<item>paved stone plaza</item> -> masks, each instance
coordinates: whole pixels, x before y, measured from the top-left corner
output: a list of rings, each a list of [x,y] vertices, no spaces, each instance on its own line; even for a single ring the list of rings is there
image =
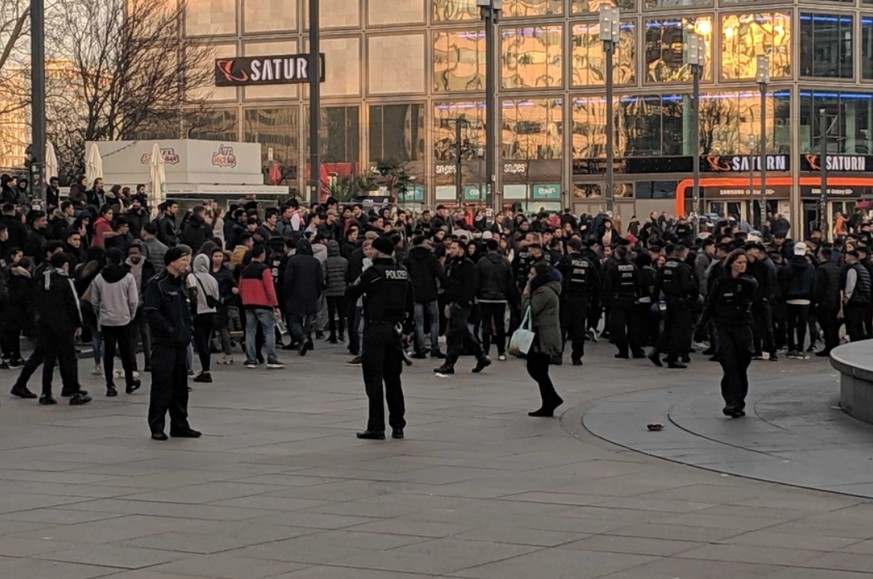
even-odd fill
[[[732,422],[722,417],[718,392],[719,366],[696,356],[691,371],[658,370],[645,361],[617,361],[609,344],[591,345],[584,368],[552,368],[557,388],[567,401],[560,419],[528,419],[526,412],[539,406],[536,390],[519,361],[497,362],[480,377],[469,373],[473,360],[463,360],[454,379],[433,378],[430,360],[405,371],[408,414],[407,441],[361,442],[353,434],[365,426],[365,401],[359,368],[346,368],[344,350],[322,346],[304,359],[285,352],[286,372],[217,368],[213,385],[198,385],[191,398],[191,425],[205,432],[203,439],[151,442],[145,421],[148,379],[141,394],[106,399],[86,360],[80,373],[96,401],[87,407],[43,407],[3,395],[0,412],[0,578],[267,578],[382,578],[436,576],[475,578],[671,578],[748,577],[851,579],[873,573],[873,489],[873,430],[833,410],[838,390],[835,373],[824,360],[757,362],[752,366],[753,392],[749,418]],[[663,422],[664,432],[646,432],[646,422]],[[14,377],[3,373],[6,390]]]

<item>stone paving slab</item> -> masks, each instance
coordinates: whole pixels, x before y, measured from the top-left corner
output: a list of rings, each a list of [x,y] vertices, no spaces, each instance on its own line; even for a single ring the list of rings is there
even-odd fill
[[[770,457],[796,452],[790,435],[817,413],[833,419],[821,424],[807,450],[826,456],[826,447],[843,437],[844,451],[833,459],[864,451],[866,433],[820,407],[834,391],[832,372],[818,361],[754,365],[757,416],[746,431],[726,426],[718,414],[718,367],[696,356],[691,371],[677,373],[653,369],[646,361],[616,362],[609,344],[590,344],[583,368],[553,367],[554,382],[567,402],[559,419],[534,420],[525,413],[538,405],[537,393],[519,360],[493,364],[483,375],[471,375],[472,360],[462,360],[452,380],[434,379],[429,363],[404,369],[409,423],[406,440],[374,443],[356,440],[353,433],[365,424],[366,402],[358,368],[346,368],[342,349],[320,345],[304,359],[286,354],[287,372],[216,368],[213,385],[196,385],[191,397],[191,424],[206,433],[201,440],[150,441],[145,420],[148,392],[106,400],[96,378],[81,376],[96,401],[85,408],[41,407],[29,401],[0,398],[0,577],[22,579],[111,577],[116,579],[245,578],[572,577],[761,577],[854,579],[873,569],[873,503],[862,497],[824,493],[717,473],[653,457],[652,452],[676,430],[691,437],[662,445],[665,455],[700,455],[702,465],[722,461],[726,469],[757,468]],[[582,428],[582,416],[629,434],[641,452],[606,442]],[[655,439],[643,429],[666,401],[664,414],[687,426],[687,431],[671,425]],[[799,384],[809,404],[791,405],[783,393],[789,384]],[[631,400],[647,403],[647,412],[628,416]],[[846,487],[869,483],[860,475],[842,482]],[[811,468],[804,476],[821,477],[820,469]],[[725,444],[733,436],[744,444]]]

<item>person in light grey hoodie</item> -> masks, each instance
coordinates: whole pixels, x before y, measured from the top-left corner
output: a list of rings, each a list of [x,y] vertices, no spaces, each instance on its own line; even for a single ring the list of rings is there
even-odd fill
[[[210,272],[210,256],[206,254],[198,254],[193,260],[193,272],[187,277],[187,286],[196,292],[196,315],[194,319],[194,340],[201,366],[201,373],[193,379],[194,382],[203,383],[211,383],[211,340],[214,327],[214,319],[220,299],[220,291],[218,283]]]
[[[126,393],[130,394],[139,389],[140,381],[134,378],[135,359],[133,350],[132,329],[132,322],[135,317],[139,301],[136,279],[123,266],[124,256],[120,250],[114,248],[107,251],[107,265],[94,280],[92,292],[92,304],[97,316],[97,322],[104,336],[104,355],[103,366],[106,382],[108,397],[118,396],[114,381],[114,359],[117,347],[120,353],[125,376]]]

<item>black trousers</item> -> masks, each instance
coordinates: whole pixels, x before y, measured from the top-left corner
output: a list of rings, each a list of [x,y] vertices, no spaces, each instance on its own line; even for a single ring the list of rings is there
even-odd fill
[[[402,365],[403,361],[401,339],[392,322],[368,323],[363,335],[362,369],[365,388],[369,403],[369,408],[367,430],[385,432],[385,417],[384,402],[387,402],[389,413],[389,422],[392,428],[401,429],[405,427],[405,406],[401,380]],[[383,383],[384,383],[384,401],[383,402]]]
[[[131,324],[131,332],[132,350],[134,353],[134,370],[137,370],[137,363],[135,355],[137,346],[140,342],[142,346],[144,363],[146,371],[150,369],[151,361],[151,345],[148,324],[146,319],[140,308]]]
[[[16,381],[15,388],[26,388],[30,379],[39,367],[44,363],[45,355],[45,346],[42,339],[38,336],[34,349],[22,368]]]
[[[873,332],[871,332],[871,312],[873,312],[873,307],[869,304],[863,304],[847,303],[844,308],[844,314],[847,332],[852,342],[873,338]]]
[[[587,296],[581,295],[568,295],[565,299],[560,311],[562,326],[562,331],[565,341],[569,339],[571,343],[572,352],[571,357],[574,362],[580,361],[584,354],[584,349],[586,330],[588,319],[588,308],[589,300]]]
[[[687,355],[690,349],[693,330],[692,326],[693,318],[692,307],[690,303],[676,302],[668,302],[664,322],[664,331],[659,342],[659,351],[666,351],[668,360],[674,362]]]
[[[786,304],[786,310],[787,318],[786,322],[789,351],[794,351],[803,352],[808,325],[808,321],[810,305],[804,305]]]
[[[608,317],[610,332],[610,337],[618,349],[619,354],[624,356],[628,355],[628,347],[635,353],[641,352],[641,347],[638,341],[639,331],[637,327],[638,322],[634,304],[632,299],[617,301],[611,304]]]
[[[526,364],[526,368],[529,375],[538,385],[541,397],[542,407],[552,407],[557,405],[561,400],[554,387],[549,375],[550,355],[534,352],[527,354]]]
[[[754,351],[754,355],[760,355],[765,351],[772,355],[776,353],[773,328],[773,312],[772,305],[768,302],[762,302],[753,305],[752,310],[754,321],[753,329]]]
[[[187,346],[173,346],[155,343],[153,347],[152,368],[152,381],[148,414],[148,422],[152,433],[164,432],[166,415],[169,411],[171,433],[185,430],[189,428],[188,417]]]
[[[62,380],[62,396],[70,396],[79,391],[78,376],[78,368],[75,350],[75,337],[73,331],[62,331],[42,325],[39,329],[39,334],[45,356],[43,364],[43,386],[42,391],[44,395],[51,396],[52,392],[52,381],[56,361],[59,367]]]
[[[195,315],[193,328],[194,332],[194,341],[201,367],[202,372],[211,372],[211,344],[215,314],[209,313]]]
[[[331,338],[336,336],[337,325],[339,331],[339,335],[343,336],[345,331],[346,313],[347,308],[345,302],[345,296],[330,296],[326,298],[329,320],[328,326]]]
[[[114,386],[114,359],[118,348],[125,376],[125,382],[128,387],[134,383],[133,372],[135,368],[135,358],[132,348],[133,343],[132,332],[132,323],[124,326],[100,326],[104,339],[104,353],[103,366],[107,387]]]
[[[721,383],[721,391],[726,405],[741,409],[745,408],[745,399],[748,393],[749,385],[747,371],[750,364],[754,346],[752,329],[748,327],[731,327],[717,324],[718,340],[718,358],[723,370],[723,377]]]
[[[447,358],[446,363],[450,366],[454,366],[458,359],[465,350],[478,358],[483,357],[482,347],[476,340],[470,331],[468,325],[470,315],[472,310],[470,306],[461,306],[454,304],[451,307],[451,316],[447,323],[448,323],[446,335],[447,341]]]
[[[17,328],[4,328],[0,334],[0,347],[2,347],[2,354],[4,359],[15,360],[21,359],[20,341],[21,329]]]
[[[823,351],[829,353],[831,350],[839,345],[839,333],[838,310],[820,306],[817,310],[817,317],[822,329],[823,339],[825,347]]]
[[[505,321],[506,303],[479,303],[481,317],[482,329],[482,348],[486,356],[489,351],[492,341],[496,345],[499,356],[505,354],[506,348],[506,330]]]

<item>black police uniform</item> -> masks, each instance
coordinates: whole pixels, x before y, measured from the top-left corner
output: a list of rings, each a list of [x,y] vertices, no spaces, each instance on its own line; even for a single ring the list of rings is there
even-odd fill
[[[605,304],[610,308],[609,321],[611,338],[619,350],[616,357],[627,358],[629,346],[635,357],[643,357],[644,354],[638,341],[639,331],[637,326],[638,322],[635,312],[635,302],[639,292],[639,275],[638,268],[626,258],[610,260],[606,265],[603,288]]]
[[[165,271],[150,280],[144,289],[143,308],[149,326],[152,348],[152,379],[148,423],[153,434],[164,433],[166,412],[170,413],[170,434],[181,433],[191,430],[187,419],[188,390],[187,349],[193,334],[193,307],[182,277],[176,277]]]
[[[599,274],[593,261],[581,253],[575,252],[564,257],[560,262],[559,269],[563,277],[562,303],[560,308],[563,336],[571,340],[572,352],[571,357],[574,365],[579,365],[584,354],[584,345],[589,305],[591,296],[599,285]]]
[[[674,257],[670,257],[658,273],[656,288],[656,296],[663,292],[667,308],[664,323],[664,330],[658,342],[657,350],[668,352],[667,362],[675,365],[682,357],[687,357],[690,349],[693,330],[693,307],[698,290],[691,267],[686,263]]]
[[[52,379],[56,361],[59,367],[63,383],[62,395],[72,397],[81,391],[78,381],[78,367],[75,351],[75,334],[77,329],[83,327],[81,308],[72,283],[68,276],[61,270],[49,268],[44,273],[41,279],[37,279],[35,306],[37,317],[38,351],[43,357],[43,397],[52,398]],[[40,356],[35,356],[37,362]]]
[[[413,319],[414,307],[414,295],[412,282],[406,269],[392,258],[375,258],[371,267],[364,271],[356,283],[349,288],[348,297],[354,304],[363,294],[365,326],[363,335],[362,366],[363,377],[369,402],[369,415],[367,429],[368,433],[385,433],[385,416],[383,398],[383,381],[389,413],[389,423],[396,434],[405,427],[405,407],[401,379],[403,359],[403,348],[398,325]]]
[[[756,280],[748,274],[735,277],[726,272],[718,280],[709,293],[708,300],[699,325],[705,324],[709,319],[714,320],[718,336],[718,358],[723,370],[721,389],[726,406],[724,410],[726,415],[735,416],[742,415],[749,386],[747,372],[754,351],[752,308],[754,296],[758,285]]]

